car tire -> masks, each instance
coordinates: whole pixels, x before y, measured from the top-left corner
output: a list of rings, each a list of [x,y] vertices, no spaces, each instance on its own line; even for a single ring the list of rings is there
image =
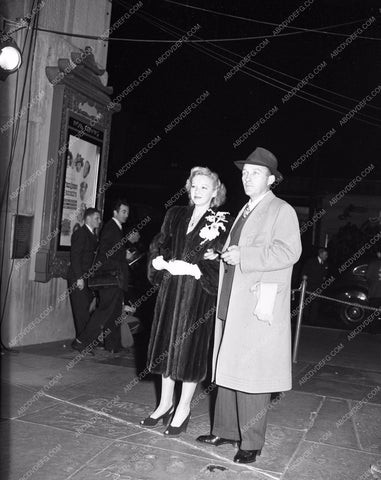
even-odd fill
[[[348,305],[343,305],[340,309],[339,313],[341,321],[347,326],[352,326],[350,327],[356,326],[366,319],[365,309],[356,306]]]

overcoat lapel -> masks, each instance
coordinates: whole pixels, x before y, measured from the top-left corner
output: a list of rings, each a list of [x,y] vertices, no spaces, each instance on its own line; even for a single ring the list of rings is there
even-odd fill
[[[241,239],[244,239],[247,234],[252,234],[256,224],[262,217],[267,211],[269,205],[275,197],[271,190],[260,202],[254,209],[249,216],[242,229],[241,235]]]
[[[259,219],[266,210],[269,204],[275,197],[272,191],[269,192],[254,209],[250,214],[242,229],[241,236],[242,237],[252,228],[254,223]],[[246,206],[246,203],[241,209],[237,215],[235,220],[230,230],[231,232],[238,220],[242,214]],[[231,235],[229,233],[228,237],[223,248],[224,251],[230,244]]]

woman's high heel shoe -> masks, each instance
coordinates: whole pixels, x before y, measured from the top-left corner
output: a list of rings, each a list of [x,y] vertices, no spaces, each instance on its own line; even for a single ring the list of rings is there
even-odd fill
[[[160,420],[164,421],[163,422],[163,425],[167,425],[169,422],[174,412],[174,409],[173,404],[164,414],[157,418],[153,418],[150,416],[146,417],[145,419],[140,421],[140,424],[143,426],[152,427],[157,425]]]
[[[164,431],[164,435],[171,436],[176,436],[180,434],[182,431],[186,432],[189,421],[191,417],[191,413],[190,411],[188,415],[186,418],[180,426],[176,427],[169,425],[167,429]]]

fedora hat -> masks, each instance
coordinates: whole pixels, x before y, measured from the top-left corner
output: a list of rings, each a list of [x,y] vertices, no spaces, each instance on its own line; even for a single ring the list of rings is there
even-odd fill
[[[247,164],[265,166],[270,170],[271,174],[275,176],[277,180],[284,179],[282,175],[278,170],[278,162],[275,156],[268,150],[262,147],[257,147],[247,158],[246,160],[240,160],[234,162],[237,167],[242,171],[244,165]]]

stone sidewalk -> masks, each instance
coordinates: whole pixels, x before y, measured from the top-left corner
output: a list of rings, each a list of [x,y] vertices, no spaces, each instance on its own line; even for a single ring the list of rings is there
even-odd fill
[[[85,480],[212,479],[359,480],[381,478],[381,450],[381,335],[360,334],[350,340],[345,331],[305,327],[302,330],[298,362],[294,366],[294,390],[275,399],[268,413],[268,426],[266,444],[256,463],[245,466],[232,463],[235,452],[234,446],[208,447],[195,442],[196,436],[209,432],[210,406],[213,386],[203,385],[197,390],[193,403],[192,416],[187,432],[176,438],[167,438],[162,435],[164,428],[146,429],[139,426],[139,421],[152,411],[157,397],[154,380],[148,377],[137,383],[133,351],[112,356],[102,350],[97,350],[95,357],[77,358],[77,353],[65,348],[63,342],[25,347],[17,354],[2,355],[1,449],[1,478],[15,480],[37,479],[42,480]]]

